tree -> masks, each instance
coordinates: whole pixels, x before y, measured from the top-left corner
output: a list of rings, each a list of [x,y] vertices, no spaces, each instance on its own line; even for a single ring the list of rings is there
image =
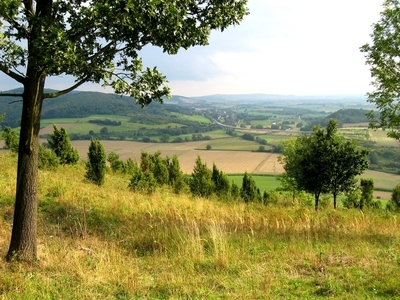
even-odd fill
[[[361,210],[365,207],[370,207],[373,203],[373,199],[374,183],[373,179],[361,179],[360,184],[361,190],[360,205],[359,205]]]
[[[207,165],[202,163],[200,156],[197,156],[192,174],[189,183],[191,193],[195,196],[205,197],[209,197],[212,193],[214,189],[214,184],[212,180],[212,173],[210,169],[208,169]]]
[[[393,189],[391,197],[391,203],[398,212],[400,209],[400,184],[399,184]]]
[[[303,190],[314,194],[315,202],[315,209],[318,210],[318,206],[319,198],[322,193],[332,193],[334,197],[334,209],[337,206],[336,201],[337,195],[342,192],[350,191],[355,183],[355,176],[360,175],[369,165],[367,157],[369,151],[359,148],[355,141],[345,141],[344,138],[338,135],[337,130],[338,125],[336,120],[331,119],[325,130],[319,126],[315,126],[311,135],[303,135],[294,140],[284,141],[283,155],[279,159],[284,166],[286,173],[289,178],[293,178],[299,190]]]
[[[246,171],[242,180],[242,186],[240,190],[240,195],[243,200],[243,201],[248,202],[257,201],[261,200],[261,196],[259,190],[258,190],[255,182],[251,175],[249,175]]]
[[[234,1],[230,0],[208,1],[199,0],[171,1],[141,1],[137,0],[117,1],[39,0],[31,1],[2,0],[0,4],[0,71],[15,80],[23,86],[23,93],[2,93],[0,96],[9,96],[22,97],[22,115],[18,162],[15,210],[10,244],[7,259],[16,258],[23,260],[31,260],[37,257],[36,234],[38,175],[37,177],[40,120],[42,104],[44,99],[54,98],[72,91],[86,82],[101,83],[105,86],[110,86],[118,94],[132,96],[142,107],[153,101],[162,102],[162,97],[171,95],[166,78],[155,68],[143,68],[139,52],[145,45],[153,45],[162,48],[165,53],[174,54],[181,48],[207,44],[211,30],[223,30],[231,25],[239,24],[247,12],[246,6],[247,0]],[[73,85],[61,91],[45,92],[45,83],[49,76],[72,75],[76,80]]]
[[[372,41],[370,44],[366,44],[361,47],[361,52],[365,53],[366,64],[370,66],[371,77],[374,79],[371,84],[375,89],[373,92],[367,93],[368,101],[376,105],[380,113],[379,118],[375,118],[372,111],[368,116],[371,121],[370,126],[373,128],[389,129],[388,136],[400,140],[400,116],[399,112],[400,106],[399,100],[400,94],[399,84],[400,70],[398,62],[400,58],[400,43],[398,37],[400,33],[400,0],[384,0],[383,9],[380,20],[373,25],[373,31],[371,35]]]
[[[106,165],[106,154],[103,146],[98,139],[91,139],[89,147],[88,156],[88,160],[86,163],[86,173],[85,178],[90,181],[100,186],[104,183],[105,179]]]
[[[48,140],[50,147],[55,153],[59,159],[60,164],[73,164],[77,163],[79,159],[79,155],[77,150],[72,147],[70,139],[65,129],[61,127],[59,130],[53,123],[53,132]]]
[[[219,197],[227,199],[230,193],[230,184],[228,176],[223,172],[219,170],[215,164],[214,162],[212,172],[212,180],[214,184],[215,192]]]
[[[174,155],[172,158],[167,160],[169,184],[173,189],[176,194],[178,194],[186,190],[188,188],[184,179],[184,175],[181,169],[179,161],[177,155]]]
[[[114,172],[120,172],[124,170],[124,162],[121,160],[120,159],[119,154],[116,153],[112,151],[112,152],[109,153],[107,157],[107,161],[109,162],[111,169]]]

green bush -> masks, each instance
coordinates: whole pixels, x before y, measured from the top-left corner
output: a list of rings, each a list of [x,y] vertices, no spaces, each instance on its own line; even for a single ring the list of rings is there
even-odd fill
[[[393,207],[394,209],[395,210],[400,211],[400,184],[398,184],[393,190],[391,197],[390,205],[392,209]],[[389,203],[388,204],[389,206]]]
[[[12,152],[16,153],[18,152],[19,142],[19,137],[16,131],[12,130],[11,128],[7,126],[4,130],[2,134],[3,139],[5,140],[5,144],[6,148],[10,150]]]
[[[137,169],[134,173],[128,186],[130,189],[136,192],[147,193],[145,194],[150,194],[154,193],[157,187],[157,182],[152,173],[147,171],[143,172],[141,169]]]
[[[63,128],[58,129],[53,123],[53,132],[48,140],[50,147],[55,153],[59,159],[61,164],[76,164],[79,160],[79,155],[77,150],[72,147],[70,139],[65,129]]]
[[[258,201],[262,201],[261,196],[259,190],[258,190],[255,182],[251,175],[249,175],[246,171],[242,181],[242,186],[240,191],[240,195],[243,201],[247,202]]]
[[[92,139],[89,146],[88,159],[86,163],[86,173],[85,178],[90,181],[100,186],[104,183],[105,179],[106,167],[106,154],[103,146],[98,139]]]
[[[59,158],[57,156],[53,150],[40,145],[39,147],[39,151],[38,168],[41,169],[49,169],[53,170],[55,169],[59,166],[60,162]]]
[[[197,156],[192,174],[190,180],[189,185],[191,193],[195,196],[206,197],[210,197],[214,189],[214,184],[212,180],[212,173],[210,169],[208,169],[207,165],[202,163],[200,156]]]

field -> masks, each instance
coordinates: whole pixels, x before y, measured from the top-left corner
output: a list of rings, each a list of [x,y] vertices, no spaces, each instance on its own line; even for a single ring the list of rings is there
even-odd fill
[[[13,210],[16,158],[0,153],[0,212],[0,299],[258,299],[398,299],[400,295],[399,281],[400,229],[398,215],[376,211],[340,210],[325,209],[315,213],[312,208],[285,205],[278,202],[274,207],[237,202],[231,203],[172,194],[167,190],[161,190],[150,196],[131,192],[127,188],[127,178],[109,174],[104,186],[98,187],[84,182],[84,165],[60,167],[57,171],[39,171],[38,248],[39,260],[31,264],[14,262],[8,263],[4,259],[10,237]]]

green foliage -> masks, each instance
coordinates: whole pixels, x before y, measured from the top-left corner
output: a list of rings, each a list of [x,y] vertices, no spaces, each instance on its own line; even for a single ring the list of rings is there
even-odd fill
[[[358,208],[360,207],[361,191],[359,187],[358,187],[353,190],[347,193],[345,198],[342,201],[343,208],[344,207],[349,209],[354,208]]]
[[[106,167],[106,154],[103,146],[98,139],[92,139],[89,146],[88,156],[88,160],[86,163],[86,173],[85,178],[90,181],[100,186],[104,183],[105,179]]]
[[[168,173],[169,183],[168,183],[173,189],[174,193],[178,194],[181,193],[186,192],[188,188],[182,171],[180,165],[177,155],[174,155],[172,158],[167,160]]]
[[[285,141],[283,155],[279,159],[284,166],[287,176],[295,180],[297,188],[308,192],[314,194],[315,198],[315,209],[318,209],[319,196],[324,193],[332,193],[334,200],[334,207],[336,208],[337,195],[342,192],[350,191],[355,186],[355,176],[360,175],[369,165],[367,158],[369,151],[359,148],[355,141],[347,141],[342,137],[337,134],[337,122],[331,119],[325,130],[318,126],[314,127],[312,134],[308,135],[303,135],[294,140]]]
[[[371,207],[373,201],[374,181],[371,179],[367,179],[363,178],[360,182],[361,191],[360,204],[360,209],[362,209],[365,207]]]
[[[53,150],[40,145],[39,148],[39,155],[38,168],[41,169],[47,169],[52,170],[56,169],[60,165],[60,161],[56,154]]]
[[[12,130],[10,127],[6,126],[2,134],[2,137],[5,141],[5,146],[12,152],[17,153],[18,151],[19,141],[19,137],[16,131]]]
[[[254,135],[247,133],[246,133],[242,135],[241,138],[247,140],[252,141],[256,140],[255,139]]]
[[[249,175],[246,171],[245,173],[242,182],[242,186],[240,190],[240,196],[244,202],[250,202],[261,201],[261,197],[259,189],[258,190],[255,182],[251,175]]]
[[[77,163],[79,159],[79,155],[77,150],[72,147],[70,139],[65,129],[63,128],[58,129],[54,123],[53,126],[54,131],[50,136],[48,142],[50,147],[55,153],[60,160],[60,164],[73,164]]]
[[[240,196],[240,187],[234,182],[232,182],[231,187],[231,199],[234,200],[238,200]]]
[[[119,154],[116,153],[112,151],[107,157],[107,161],[109,162],[111,170],[114,172],[120,172],[126,174],[132,174],[139,168],[136,162],[135,162],[131,159],[130,158],[126,161],[125,162],[119,159]]]
[[[372,92],[368,93],[368,101],[376,105],[380,113],[378,119],[371,113],[369,116],[371,120],[371,127],[378,128],[389,129],[388,136],[396,139],[400,139],[400,134],[399,95],[399,84],[398,79],[400,76],[400,71],[398,67],[398,63],[400,56],[399,46],[400,44],[398,37],[400,33],[399,25],[400,3],[398,0],[385,0],[383,6],[383,10],[380,15],[381,17],[377,23],[373,24],[372,41],[370,44],[366,44],[361,47],[361,51],[365,54],[366,64],[370,66],[371,77],[373,78],[372,85],[376,89]]]
[[[212,148],[213,147],[209,144],[207,144],[206,149],[207,150],[211,150]]]
[[[119,159],[119,154],[116,153],[112,151],[112,152],[109,153],[107,157],[107,161],[109,162],[111,170],[114,172],[119,172],[123,171],[124,165],[123,161]]]
[[[155,192],[157,187],[157,182],[152,173],[148,171],[143,172],[141,169],[137,169],[134,173],[131,179],[129,186],[128,186],[132,191],[139,192],[147,194],[151,194]]]
[[[200,156],[197,157],[194,168],[190,178],[189,185],[191,193],[195,196],[204,197],[210,197],[215,187],[212,178],[212,173],[210,169],[208,169],[207,165],[202,163]]]
[[[215,164],[213,164],[212,175],[212,180],[214,184],[215,192],[219,197],[225,199],[229,198],[230,192],[230,184],[228,176],[226,174],[219,170]]]
[[[391,201],[390,201],[392,206],[393,206],[395,210],[400,211],[400,184],[399,184],[393,189],[391,197]]]

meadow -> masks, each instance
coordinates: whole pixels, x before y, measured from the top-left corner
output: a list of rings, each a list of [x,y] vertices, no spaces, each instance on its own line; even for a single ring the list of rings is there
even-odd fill
[[[193,198],[187,195],[175,195],[163,188],[151,196],[134,193],[127,189],[128,178],[108,173],[105,185],[100,187],[84,182],[84,165],[63,166],[55,171],[39,171],[39,209],[38,222],[39,260],[31,264],[12,262],[7,264],[4,259],[10,236],[13,209],[16,157],[0,152],[0,254],[0,299],[307,299],[324,298],[347,299],[394,299],[400,297],[400,289],[398,283],[400,248],[400,223],[397,215],[381,211],[335,210],[327,209],[315,213],[312,208],[280,205],[268,206],[238,202],[228,203],[213,199]]]

